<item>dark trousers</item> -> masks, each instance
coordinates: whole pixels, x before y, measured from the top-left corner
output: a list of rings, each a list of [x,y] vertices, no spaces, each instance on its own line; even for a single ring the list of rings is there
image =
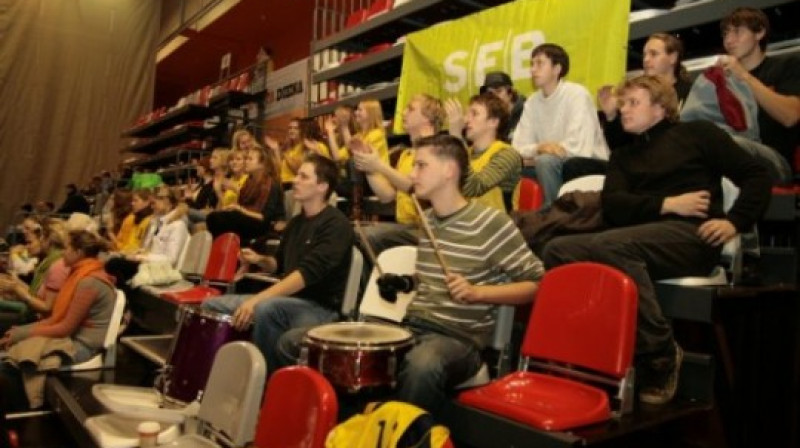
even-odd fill
[[[627,274],[637,285],[639,294],[636,351],[637,355],[648,355],[669,352],[672,348],[673,338],[671,326],[664,316],[656,299],[653,282],[663,279],[687,276],[707,276],[719,261],[721,248],[708,245],[697,236],[697,225],[682,221],[661,221],[651,223],[613,229],[595,233],[557,237],[545,246],[542,259],[548,268],[579,261],[592,261],[612,266]]]
[[[591,175],[605,175],[607,170],[608,161],[598,159],[582,157],[574,157],[566,160],[562,168],[562,179],[564,183],[576,178]]]
[[[267,233],[269,229],[268,225],[262,220],[252,218],[237,211],[216,211],[207,215],[206,220],[206,224],[207,228],[214,238],[224,233],[232,232],[239,235],[242,247],[248,247],[252,244],[253,240]]]

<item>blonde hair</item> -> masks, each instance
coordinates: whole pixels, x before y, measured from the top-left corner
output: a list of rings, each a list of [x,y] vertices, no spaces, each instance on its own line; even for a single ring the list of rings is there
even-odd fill
[[[363,129],[359,123],[359,132],[366,133],[374,129],[383,129],[383,115],[380,103],[377,100],[371,99],[369,100],[364,100],[359,103],[367,113],[367,125]]]
[[[220,160],[220,165],[224,167],[226,172],[228,171],[228,159],[231,152],[228,148],[219,147],[212,150],[212,156],[216,155]]]
[[[659,105],[665,110],[665,118],[673,123],[679,121],[678,102],[677,95],[675,89],[660,77],[653,75],[642,75],[623,82],[618,88],[620,95],[624,94],[627,90],[634,88],[640,88],[649,92],[651,103],[655,105]]]
[[[234,152],[243,149],[239,147],[239,139],[244,135],[249,135],[255,141],[255,137],[246,129],[242,129],[235,131],[232,137],[231,148]]]
[[[420,103],[422,115],[430,121],[435,133],[441,132],[446,118],[446,113],[442,103],[439,99],[427,94],[416,94],[411,98],[411,102],[417,101]]]

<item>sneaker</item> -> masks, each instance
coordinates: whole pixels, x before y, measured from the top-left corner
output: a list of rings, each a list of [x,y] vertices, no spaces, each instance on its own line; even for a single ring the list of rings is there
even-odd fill
[[[644,385],[639,393],[639,398],[641,402],[654,405],[660,405],[665,404],[673,399],[677,390],[680,369],[683,357],[683,351],[677,343],[675,343],[674,363],[665,371],[661,371],[660,378],[652,384]],[[654,366],[654,370],[662,370]]]

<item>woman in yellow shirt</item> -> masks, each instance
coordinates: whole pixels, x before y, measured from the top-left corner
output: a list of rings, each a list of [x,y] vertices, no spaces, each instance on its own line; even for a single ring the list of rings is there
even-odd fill
[[[136,252],[141,246],[144,237],[147,231],[152,213],[151,203],[151,199],[152,194],[150,190],[138,190],[133,192],[131,202],[132,211],[123,221],[119,231],[116,235],[110,233],[111,238],[114,250],[125,254]]]
[[[215,190],[219,199],[218,209],[224,209],[229,206],[237,203],[239,192],[247,180],[247,174],[245,171],[245,157],[247,151],[241,150],[231,151],[228,156],[229,178],[219,184],[215,184]]]

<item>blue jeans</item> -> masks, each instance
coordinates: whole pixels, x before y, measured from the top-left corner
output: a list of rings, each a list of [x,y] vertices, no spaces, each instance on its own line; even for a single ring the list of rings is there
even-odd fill
[[[559,189],[563,183],[562,176],[562,169],[565,159],[549,154],[540,154],[535,157],[535,164],[536,178],[542,187],[543,193],[543,201],[542,208],[548,208],[557,197]]]
[[[331,322],[339,319],[339,312],[331,310],[309,300],[290,297],[275,297],[263,301],[256,305],[254,312],[254,320],[252,332],[252,340],[266,358],[268,371],[272,372],[285,365],[279,357],[277,347],[278,341],[284,333],[293,328],[313,326]],[[224,295],[208,300],[202,304],[203,308],[220,313],[231,314],[246,300],[252,295]]]

